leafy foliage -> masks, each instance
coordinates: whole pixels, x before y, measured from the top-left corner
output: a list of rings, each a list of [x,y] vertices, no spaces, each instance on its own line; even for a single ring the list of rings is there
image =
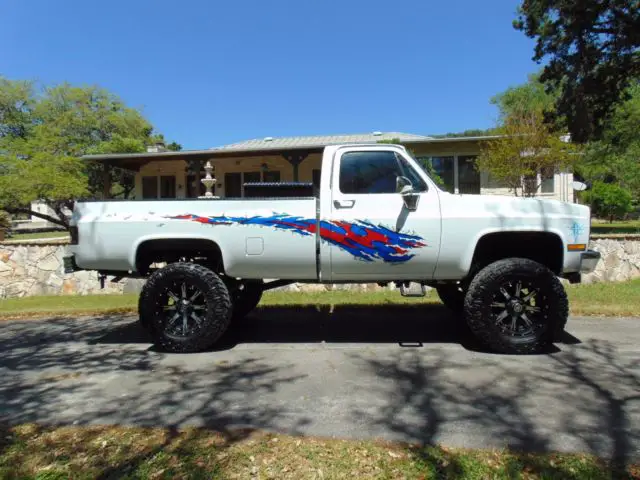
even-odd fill
[[[492,135],[493,129],[469,129],[461,132],[450,132],[443,134],[439,134],[429,135],[435,138],[452,138],[461,137],[476,137],[483,136]]]
[[[540,113],[530,112],[510,115],[504,120],[504,124],[498,130],[500,137],[486,141],[481,144],[481,152],[476,161],[479,170],[488,172],[494,179],[508,187],[515,195],[534,196],[539,190],[538,174],[551,173],[560,168],[567,168],[575,163],[578,158],[578,150],[576,145],[562,141],[560,134],[549,130]]]
[[[576,167],[577,174],[584,179],[593,183],[597,182],[614,183],[631,192],[632,197],[636,203],[640,202],[640,85],[636,85],[628,90],[629,99],[615,109],[610,121],[604,131],[600,141],[592,142],[586,147],[584,159]]]
[[[617,104],[624,100],[626,89],[640,78],[640,0],[522,0],[514,27],[536,41],[534,60],[538,61],[549,60],[542,73],[541,80],[550,90],[558,89],[560,93],[556,103],[558,117],[564,117],[574,140],[580,142],[600,138],[605,128],[607,120]]]
[[[126,106],[116,95],[97,87],[76,87],[66,83],[36,91],[33,82],[15,81],[0,77],[0,207],[11,212],[26,212],[65,225],[64,209],[72,207],[72,199],[84,196],[102,194],[104,166],[80,160],[79,156],[96,153],[130,153],[143,151],[154,139],[152,126],[138,111]],[[117,193],[127,196],[133,188],[133,174],[114,168],[110,173],[112,182]],[[44,200],[56,213],[61,220],[30,211],[29,204],[35,200]]]
[[[530,113],[534,113],[548,118],[550,112],[554,110],[556,101],[558,97],[558,91],[548,92],[545,86],[540,80],[540,73],[529,75],[527,82],[522,84],[510,87],[506,90],[494,96],[490,99],[490,103],[498,107],[501,122],[510,117],[517,116],[522,116]],[[552,127],[558,129],[562,129],[562,123],[559,119]]]
[[[594,215],[601,218],[607,218],[611,223],[615,219],[620,219],[633,210],[632,203],[632,196],[629,190],[615,184],[600,182],[595,182],[591,190],[584,191],[583,198],[590,206]]]
[[[3,211],[0,211],[0,231],[5,230],[9,230],[11,227],[11,221],[10,217],[8,213]]]

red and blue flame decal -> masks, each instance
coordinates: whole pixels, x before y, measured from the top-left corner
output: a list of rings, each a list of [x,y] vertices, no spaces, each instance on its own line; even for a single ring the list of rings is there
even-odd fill
[[[290,231],[300,235],[307,236],[316,234],[318,227],[321,239],[348,252],[357,258],[369,262],[380,259],[388,263],[404,263],[415,256],[411,250],[427,246],[424,240],[418,236],[397,232],[382,226],[359,220],[354,222],[340,221],[320,221],[318,225],[317,220],[283,214],[275,214],[271,216],[236,217],[223,215],[209,217],[190,214],[179,215],[166,217],[177,220],[187,220],[210,225],[253,225]]]

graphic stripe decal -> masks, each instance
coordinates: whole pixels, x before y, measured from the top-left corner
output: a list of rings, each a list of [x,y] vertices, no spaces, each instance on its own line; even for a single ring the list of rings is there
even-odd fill
[[[415,256],[411,250],[427,246],[424,240],[418,236],[397,232],[382,226],[359,220],[354,222],[338,221],[320,221],[320,238],[348,252],[357,258],[366,261],[372,261],[380,259],[388,263],[404,263]],[[283,214],[275,214],[271,216],[236,217],[223,215],[208,217],[189,214],[165,217],[176,220],[186,220],[211,225],[251,225],[274,228],[278,230],[287,230],[303,236],[315,235],[318,227],[317,220]]]

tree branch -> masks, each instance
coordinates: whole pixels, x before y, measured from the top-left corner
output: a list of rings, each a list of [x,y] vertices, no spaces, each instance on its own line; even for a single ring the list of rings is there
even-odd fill
[[[68,229],[69,227],[67,222],[56,218],[46,214],[36,212],[28,208],[23,208],[19,207],[17,208],[4,208],[5,211],[12,214],[17,214],[22,213],[37,217]]]

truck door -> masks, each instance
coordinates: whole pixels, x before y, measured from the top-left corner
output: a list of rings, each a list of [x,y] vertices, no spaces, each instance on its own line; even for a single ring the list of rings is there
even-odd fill
[[[441,222],[438,190],[411,157],[400,147],[366,147],[337,149],[331,179],[331,214],[326,218],[321,218],[321,239],[330,247],[331,280],[408,280],[430,279],[436,266],[440,245]]]

